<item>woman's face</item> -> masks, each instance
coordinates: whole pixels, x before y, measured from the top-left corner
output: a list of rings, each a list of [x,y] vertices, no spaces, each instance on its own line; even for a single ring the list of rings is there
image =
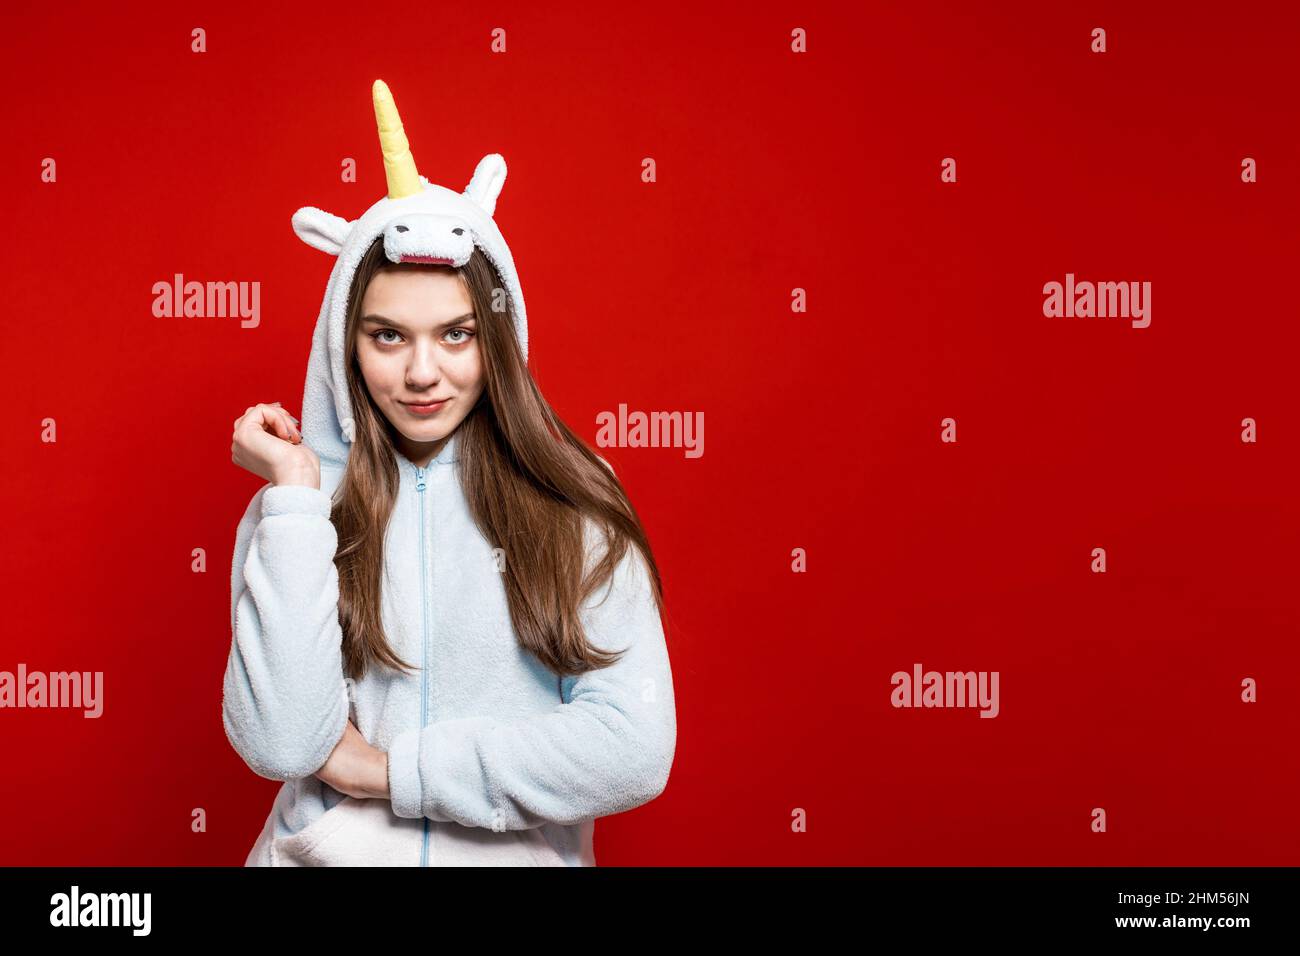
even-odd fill
[[[358,362],[371,397],[397,432],[395,439],[402,454],[417,465],[426,465],[474,406],[483,389],[482,364],[471,300],[454,270],[436,265],[380,269],[372,278],[363,297],[356,346]],[[436,408],[418,407],[440,401]]]

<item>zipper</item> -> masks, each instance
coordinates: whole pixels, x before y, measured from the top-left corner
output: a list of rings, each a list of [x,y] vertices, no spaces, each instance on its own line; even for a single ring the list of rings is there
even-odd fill
[[[416,489],[419,494],[420,514],[420,560],[422,603],[422,658],[421,681],[421,734],[427,723],[427,673],[428,641],[428,607],[425,526],[425,504],[426,474],[423,468],[416,466]],[[420,866],[428,867],[429,831],[429,821],[427,816],[423,816],[423,837]]]

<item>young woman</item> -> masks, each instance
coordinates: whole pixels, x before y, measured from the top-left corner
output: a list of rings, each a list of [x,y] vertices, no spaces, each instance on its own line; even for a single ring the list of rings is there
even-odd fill
[[[232,460],[268,482],[254,494],[238,527],[232,566],[232,643],[223,684],[223,725],[234,750],[261,776],[285,782],[245,865],[594,865],[594,819],[645,804],[664,790],[675,753],[676,720],[659,573],[639,519],[611,468],[563,423],[543,398],[527,368],[527,324],[514,261],[492,217],[506,172],[500,155],[485,156],[463,193],[443,188],[418,175],[388,88],[377,80],[373,93],[389,193],[353,223],[308,206],[294,215],[294,229],[308,244],[337,256],[313,339],[303,406],[304,428],[278,403],[252,405],[234,424]]]

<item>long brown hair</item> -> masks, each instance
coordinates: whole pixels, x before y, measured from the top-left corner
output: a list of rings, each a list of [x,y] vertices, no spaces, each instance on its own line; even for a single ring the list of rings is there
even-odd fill
[[[516,338],[511,306],[496,269],[476,245],[468,262],[455,270],[472,301],[484,373],[484,388],[479,401],[456,428],[457,466],[471,514],[487,542],[508,552],[503,575],[511,618],[520,644],[560,677],[614,664],[622,653],[608,653],[588,643],[579,615],[581,604],[612,575],[629,546],[638,546],[646,564],[661,618],[664,610],[660,575],[642,525],[622,485],[613,472],[558,416],[541,394],[524,361]],[[415,668],[399,658],[389,644],[380,619],[384,537],[401,479],[390,424],[370,397],[357,361],[356,334],[364,294],[373,275],[381,268],[453,268],[395,264],[385,258],[381,236],[373,243],[357,267],[350,290],[345,329],[345,364],[355,425],[354,440],[331,512],[339,543],[336,553],[343,662],[348,676],[359,680],[373,663],[409,672]],[[583,516],[593,518],[608,545],[584,581]]]

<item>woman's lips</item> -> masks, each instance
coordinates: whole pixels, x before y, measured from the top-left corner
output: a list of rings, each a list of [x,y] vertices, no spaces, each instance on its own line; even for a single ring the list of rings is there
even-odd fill
[[[429,404],[418,404],[403,402],[411,413],[418,416],[425,416],[434,414],[442,408],[449,400],[448,398],[438,402]]]

